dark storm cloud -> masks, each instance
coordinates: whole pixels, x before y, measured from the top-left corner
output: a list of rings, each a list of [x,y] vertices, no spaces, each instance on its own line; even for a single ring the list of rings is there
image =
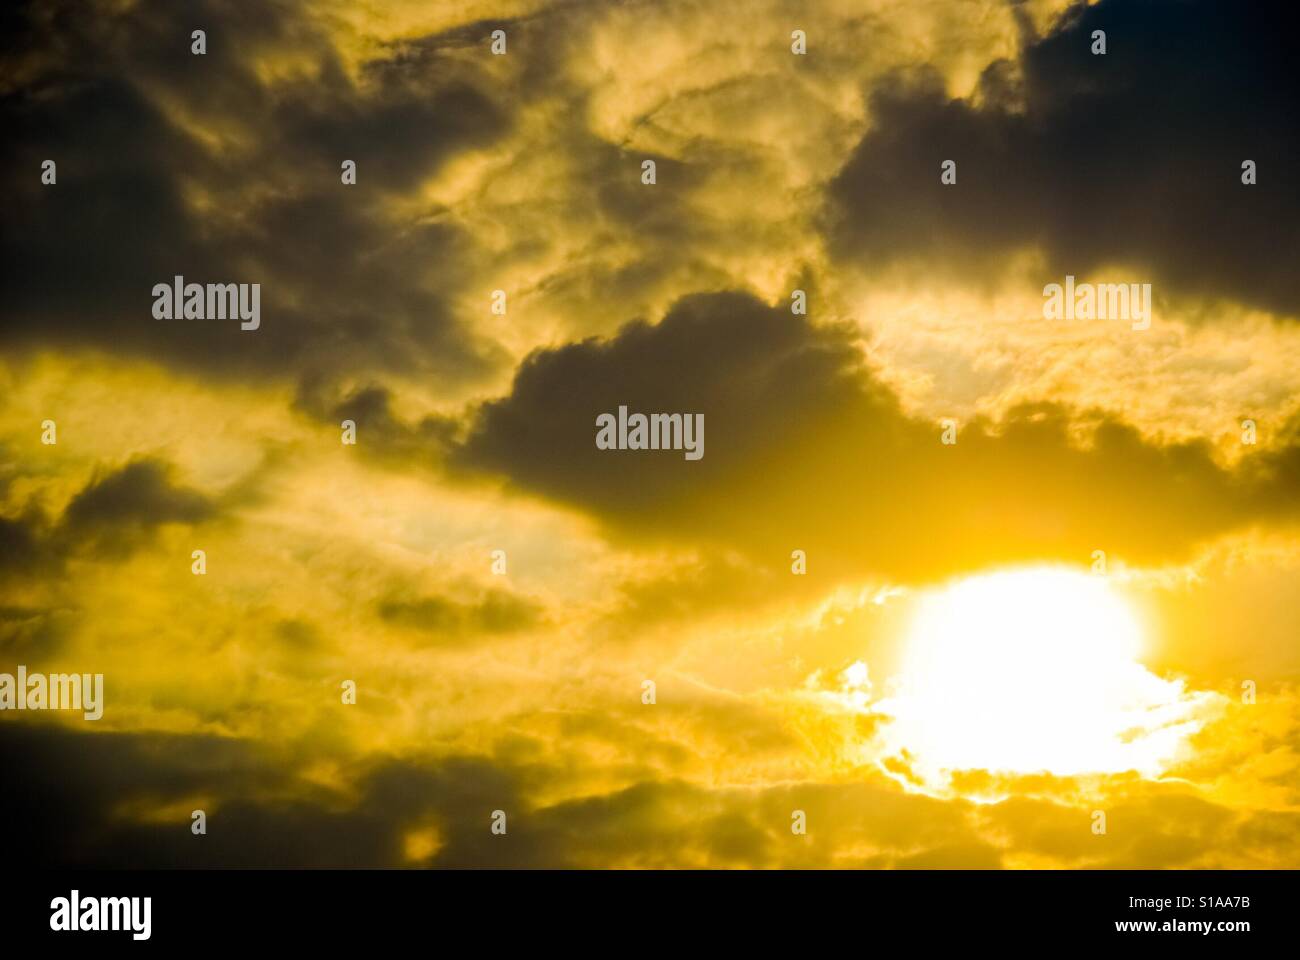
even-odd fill
[[[33,501],[20,517],[0,518],[0,576],[33,577],[57,575],[68,556],[86,552],[121,557],[144,545],[160,527],[169,524],[195,525],[214,519],[238,497],[212,498],[177,481],[172,465],[159,459],[136,459],[118,467],[100,468],[79,492],[74,495],[60,517],[52,521]]]
[[[50,542],[61,552],[88,549],[98,553],[124,555],[148,540],[156,529],[166,524],[197,524],[213,518],[218,512],[217,504],[204,495],[175,482],[171,465],[155,460],[142,459],[133,461],[113,471],[98,474],[69,503]]]
[[[578,849],[610,859],[646,841],[646,834],[622,835],[610,851],[602,851],[592,840],[667,814],[680,817],[680,809],[662,807],[672,793],[704,794],[681,787],[664,792],[649,784],[641,793],[662,799],[651,805],[616,799],[587,811],[562,807],[550,815],[534,815],[521,790],[531,773],[521,768],[503,768],[482,757],[455,757],[424,763],[390,761],[371,767],[358,777],[356,803],[340,804],[337,797],[291,784],[293,770],[280,758],[243,741],[213,737],[152,734],[90,734],[0,725],[0,761],[24,773],[21,788],[0,793],[3,822],[24,824],[10,849],[17,862],[56,867],[103,867],[130,864],[136,868],[255,867],[391,867],[406,864],[402,838],[409,829],[435,825],[444,844],[427,864],[440,867],[557,867],[576,862],[570,837],[581,834],[584,822],[592,831]],[[207,835],[193,837],[187,811],[173,820],[141,822],[127,811],[181,804],[211,796]],[[490,832],[492,810],[508,812],[508,841]],[[700,826],[693,832],[713,843]]]
[[[403,863],[402,831],[433,819],[453,838],[441,854],[440,865],[489,866],[536,862],[533,840],[523,835],[504,845],[488,831],[492,809],[523,809],[513,776],[478,758],[454,758],[424,767],[395,761],[373,768],[361,778],[358,803],[341,807],[329,794],[309,793],[290,799],[275,799],[293,793],[291,768],[278,758],[244,741],[216,737],[155,734],[87,733],[0,724],[0,759],[8,770],[22,770],[22,782],[0,793],[2,822],[25,826],[12,839],[9,851],[18,864],[99,868],[129,864],[136,868],[255,867],[388,867]],[[187,811],[174,820],[142,822],[129,811],[184,803],[211,796],[207,835],[193,837]]]
[[[38,532],[34,521],[26,518],[16,518],[12,519],[0,517],[0,573],[8,569],[30,569],[39,556]]]
[[[1278,426],[1278,441],[1261,455],[1254,465],[1256,481],[1253,492],[1255,508],[1261,512],[1276,513],[1294,519],[1300,510],[1300,413]]]
[[[213,514],[212,504],[200,493],[177,486],[170,479],[168,466],[156,460],[136,460],[116,471],[98,477],[72,499],[64,514],[64,523],[75,531],[126,525],[151,527],[167,523],[196,523],[208,518]]]
[[[1292,34],[1286,4],[1242,5],[1234,0],[1106,1],[1072,11],[1049,37],[1027,39],[1017,78],[1007,63],[990,67],[974,100],[948,100],[936,75],[922,71],[900,75],[871,92],[873,125],[828,189],[832,246],[840,258],[870,267],[901,258],[970,271],[994,268],[1011,248],[1040,245],[1054,278],[1119,263],[1158,284],[1157,293],[1222,296],[1284,313],[1300,312],[1300,196],[1292,171],[1300,147]],[[940,163],[957,161],[957,185],[940,184]],[[1258,163],[1258,185],[1241,184],[1242,161]],[[1108,54],[1091,55],[1091,33],[1106,31]]]
[[[22,770],[22,782],[0,793],[0,817],[5,823],[25,825],[10,847],[18,862],[53,867],[323,867],[387,867],[404,863],[403,834],[409,828],[434,821],[456,838],[444,855],[474,866],[505,865],[528,856],[529,838],[503,846],[488,830],[492,809],[523,810],[517,781],[520,771],[506,771],[481,758],[455,757],[422,765],[392,761],[372,766],[359,776],[357,803],[340,805],[337,796],[294,782],[294,768],[285,758],[246,741],[201,735],[74,733],[55,728],[0,724],[0,759],[8,770]],[[172,820],[142,822],[137,815],[148,809],[182,804],[211,797],[207,836],[192,836],[188,809]]]
[[[272,795],[285,787],[285,772],[245,742],[214,737],[153,734],[75,734],[57,728],[0,727],[0,755],[10,770],[22,770],[21,787],[4,791],[0,806],[6,823],[26,825],[14,838],[17,861],[53,867],[104,867],[128,864],[138,867],[333,866],[376,865],[394,858],[394,826],[373,812],[330,813],[321,803],[289,802],[258,807],[251,799],[261,793]],[[133,804],[171,804],[210,795],[222,802],[222,812],[211,810],[208,836],[191,836],[189,813],[176,822],[138,823],[122,812]]]
[[[443,450],[453,442],[462,426],[453,419],[432,414],[415,423],[409,423],[398,418],[392,410],[392,393],[385,387],[374,383],[340,395],[334,383],[315,375],[301,380],[294,403],[294,408],[310,417],[341,425],[346,419],[355,423],[359,443],[364,439],[368,455],[395,466],[423,465],[431,466],[437,463]]]
[[[329,41],[292,4],[246,5],[213,1],[189,6],[152,1],[84,16],[75,8],[29,6],[7,14],[15,30],[0,62],[0,121],[6,130],[0,161],[7,206],[0,242],[0,268],[6,293],[0,337],[7,346],[88,344],[226,373],[292,373],[372,368],[428,371],[463,379],[484,373],[497,358],[454,323],[448,307],[465,238],[448,224],[392,223],[382,209],[384,199],[408,189],[456,154],[489,144],[507,128],[509,119],[474,83],[468,67],[449,68],[434,50],[416,58],[398,51],[367,64],[355,85]],[[252,333],[220,320],[155,320],[151,288],[179,274],[193,282],[245,282],[262,284],[262,328]],[[297,57],[314,65],[318,74],[264,80],[258,62]],[[207,30],[207,55],[190,54],[191,29]],[[41,163],[48,158],[58,162],[57,185],[40,184]],[[358,185],[339,183],[344,158],[358,162]]]
[[[939,425],[908,417],[864,365],[855,334],[847,328],[818,327],[742,293],[684,297],[657,326],[636,321],[610,340],[594,339],[532,354],[520,368],[509,395],[480,407],[465,442],[450,452],[453,466],[503,473],[517,488],[583,509],[626,536],[737,546],[763,564],[788,567],[791,549],[806,549],[826,574],[869,571],[904,577],[933,576],[996,562],[1054,558],[1086,563],[1096,548],[1135,562],[1157,562],[1184,555],[1195,543],[1266,514],[1295,510],[1299,487],[1292,482],[1296,453],[1289,449],[1247,461],[1237,472],[1221,467],[1203,443],[1158,445],[1105,414],[1079,419],[1053,405],[1022,406],[997,423],[962,424],[956,446],[941,445]],[[706,455],[694,463],[674,451],[608,451],[595,447],[596,417],[623,404],[631,411],[703,413]],[[1073,428],[1083,429],[1085,442],[1071,437]]]

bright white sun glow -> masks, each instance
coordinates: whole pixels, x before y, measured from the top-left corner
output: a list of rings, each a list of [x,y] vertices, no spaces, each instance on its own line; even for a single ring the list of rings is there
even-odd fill
[[[1158,775],[1200,725],[1216,695],[1187,693],[1181,681],[1159,678],[1137,660],[1143,652],[1143,631],[1132,608],[1103,578],[1068,569],[1048,568],[997,573],[965,579],[923,598],[909,631],[900,684],[875,709],[892,717],[887,736],[895,748],[906,749],[923,777],[939,777],[948,771],[974,769],[1016,773],[1044,772],[1067,775],[1135,770],[1146,775]]]

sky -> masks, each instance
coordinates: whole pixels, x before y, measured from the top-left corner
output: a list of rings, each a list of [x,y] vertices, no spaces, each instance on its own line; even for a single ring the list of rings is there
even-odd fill
[[[0,711],[1,813],[22,858],[45,865],[138,867],[1027,868],[1294,868],[1300,860],[1300,229],[1293,51],[1279,8],[1216,0],[686,0],[98,2],[9,3],[0,14],[0,279],[0,673],[103,674],[103,717],[58,710]],[[619,410],[703,415],[705,452],[600,449],[595,418]],[[233,318],[158,316],[154,286],[185,282],[260,284],[258,329]],[[1149,283],[1150,322],[1048,317],[1046,286]]]

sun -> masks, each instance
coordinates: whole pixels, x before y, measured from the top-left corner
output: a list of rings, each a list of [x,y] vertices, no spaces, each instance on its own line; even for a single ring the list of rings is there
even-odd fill
[[[1145,633],[1135,609],[1103,578],[1068,568],[1038,568],[993,573],[964,579],[921,598],[907,634],[901,673],[888,697],[875,706],[892,719],[886,735],[892,746],[907,751],[921,775],[932,779],[959,770],[1070,775],[1134,770],[1146,775],[1158,775],[1200,725],[1211,694],[1188,694],[1181,680],[1159,678],[1141,663]]]

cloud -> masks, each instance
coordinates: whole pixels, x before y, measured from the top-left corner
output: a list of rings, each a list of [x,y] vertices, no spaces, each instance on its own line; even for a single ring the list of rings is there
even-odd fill
[[[95,555],[120,559],[149,542],[158,530],[167,525],[196,525],[214,519],[223,511],[223,503],[175,481],[175,469],[169,462],[143,456],[118,467],[97,466],[93,476],[74,494],[56,521],[46,517],[35,499],[29,501],[22,515],[12,519],[0,517],[0,573],[13,578],[54,578],[63,571],[63,564],[73,555]]]
[[[911,858],[978,846],[963,805],[910,796],[869,784],[817,785],[763,789],[710,789],[678,781],[646,781],[607,794],[541,805],[527,795],[561,771],[510,765],[476,756],[376,761],[366,765],[346,792],[300,781],[279,756],[247,742],[225,738],[147,734],[79,734],[52,728],[0,727],[0,757],[24,771],[26,788],[0,797],[5,822],[26,824],[12,851],[19,861],[58,867],[101,867],[129,862],[137,867],[510,867],[853,866],[839,854],[841,843],[877,865],[915,865]],[[416,829],[430,829],[438,839],[435,852],[415,863],[408,860],[404,838]],[[807,839],[790,834],[791,810],[805,808],[811,825]],[[189,832],[193,808],[207,812],[208,834],[196,837]],[[507,836],[490,832],[492,810],[507,812]]]
[[[459,427],[454,419],[436,414],[427,415],[414,424],[402,420],[393,409],[393,392],[385,386],[375,383],[340,392],[337,384],[328,378],[309,376],[300,381],[293,407],[308,417],[340,426],[345,419],[353,421],[369,455],[394,468],[433,467],[440,463],[444,450],[454,439]]]
[[[416,57],[400,48],[383,49],[353,78],[323,30],[307,13],[287,3],[249,11],[216,2],[188,6],[146,2],[92,16],[45,17],[34,5],[13,16],[23,43],[8,51],[2,72],[21,77],[21,86],[0,100],[0,120],[11,133],[1,148],[8,209],[0,249],[0,272],[7,293],[0,342],[15,348],[33,345],[86,346],[143,356],[222,376],[283,376],[396,369],[467,380],[485,375],[501,357],[456,322],[449,297],[457,287],[457,262],[469,240],[449,222],[393,217],[387,204],[458,155],[488,145],[510,125],[508,116],[471,74],[431,49]],[[261,283],[262,326],[254,333],[220,320],[156,320],[152,315],[152,287],[180,274],[190,282]],[[208,54],[190,55],[190,33],[197,22],[208,30]],[[57,185],[40,184],[41,163],[48,158],[59,164]],[[358,162],[357,186],[339,182],[344,159]]]
[[[441,595],[432,595],[409,599],[388,598],[378,604],[378,615],[387,622],[430,635],[433,642],[439,644],[462,643],[508,635],[537,626],[544,622],[541,606],[502,590],[487,590],[479,600],[468,602]]]
[[[330,809],[325,795],[294,797],[288,772],[267,763],[266,753],[246,742],[216,737],[145,734],[73,734],[56,729],[0,728],[0,756],[23,771],[28,790],[6,792],[0,803],[5,822],[30,825],[16,841],[18,861],[53,866],[105,867],[126,864],[159,868],[278,866],[358,866],[388,864],[396,860],[398,811]],[[192,809],[204,809],[209,818],[208,835],[197,838],[190,831]]]
[[[942,445],[939,425],[908,416],[866,365],[854,332],[841,326],[819,327],[744,293],[693,294],[676,303],[658,325],[632,322],[615,335],[536,352],[521,365],[509,394],[478,409],[466,439],[450,453],[453,466],[502,473],[514,487],[593,514],[614,533],[639,540],[735,546],[768,565],[788,565],[792,549],[805,549],[828,576],[869,571],[901,578],[927,578],[992,564],[1049,559],[1086,563],[1096,548],[1140,564],[1185,557],[1196,544],[1261,516],[1295,510],[1295,486],[1288,480],[1293,451],[1270,454],[1235,471],[1219,465],[1206,443],[1159,444],[1107,415],[1077,415],[1050,404],[1022,405],[997,424],[981,420],[961,426],[955,446]],[[706,456],[693,463],[674,453],[601,451],[594,444],[596,417],[624,405],[631,411],[703,413]]]
[[[56,656],[64,652],[80,618],[76,611],[65,607],[43,609],[35,605],[0,605],[0,650],[4,657],[18,663],[34,663],[38,658]]]
[[[217,505],[203,494],[173,483],[171,466],[157,460],[137,459],[111,472],[97,474],[71,501],[64,512],[55,538],[67,547],[121,555],[129,552],[143,542],[158,528],[167,524],[197,524],[213,518],[217,512]]]
[[[827,226],[837,258],[870,269],[896,260],[919,260],[933,271],[988,276],[1018,247],[1039,247],[1046,259],[1047,279],[1119,265],[1162,295],[1223,297],[1293,316],[1300,312],[1300,281],[1289,267],[1300,254],[1300,207],[1286,171],[1300,144],[1300,133],[1283,106],[1292,85],[1292,53],[1280,6],[1263,7],[1245,18],[1233,0],[1159,0],[1143,3],[1104,2],[1076,7],[1046,37],[1027,36],[1019,60],[988,66],[975,97],[950,99],[940,76],[926,68],[905,70],[870,90],[872,125],[828,188]],[[1249,158],[1258,165],[1258,185],[1242,185],[1242,163]],[[940,163],[957,161],[957,185],[940,184]],[[1107,54],[1091,55],[1091,33],[1106,31]]]
[[[63,515],[63,522],[75,531],[110,526],[136,525],[150,527],[168,523],[196,523],[208,518],[214,512],[211,503],[201,493],[172,484],[169,467],[157,460],[136,460],[115,471],[97,477],[72,499]]]
[[[0,571],[31,569],[38,556],[38,534],[33,528],[36,524],[25,518],[12,519],[0,517]]]

